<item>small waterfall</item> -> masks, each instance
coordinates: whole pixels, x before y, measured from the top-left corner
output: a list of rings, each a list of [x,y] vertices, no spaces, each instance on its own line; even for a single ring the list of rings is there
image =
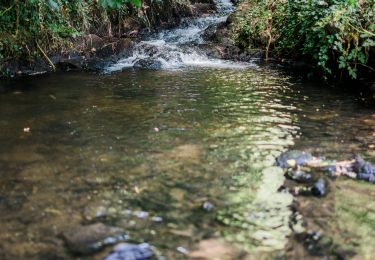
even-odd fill
[[[199,44],[204,44],[203,33],[208,27],[225,21],[230,13],[235,9],[230,0],[216,0],[217,13],[207,17],[185,20],[177,27],[173,29],[165,30],[150,36],[146,39],[138,43],[134,46],[132,55],[122,59],[104,69],[107,73],[121,70],[125,68],[133,67],[155,69],[175,69],[183,67],[215,67],[246,68],[253,64],[234,62],[211,58],[206,55],[204,51],[199,48]]]

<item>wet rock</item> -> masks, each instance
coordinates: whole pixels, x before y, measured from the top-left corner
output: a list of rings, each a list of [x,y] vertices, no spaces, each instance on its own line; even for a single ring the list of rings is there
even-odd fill
[[[347,170],[350,171],[354,172],[354,177],[358,178],[357,179],[366,181],[371,183],[375,182],[375,165],[371,164],[371,163],[364,160],[360,155],[356,155],[353,160],[353,162],[351,165],[351,169]]]
[[[276,162],[277,166],[284,168],[292,168],[296,166],[303,165],[304,165],[309,161],[313,159],[312,155],[310,153],[302,151],[293,150],[282,153],[278,158],[277,156]]]
[[[73,227],[62,234],[67,246],[71,252],[81,255],[86,255],[91,254],[99,250],[108,245],[114,244],[127,239],[127,235],[119,228],[107,226],[101,223],[91,224],[93,225]]]
[[[297,169],[292,169],[288,170],[287,175],[289,178],[295,181],[302,183],[306,183],[312,181],[313,177],[311,173],[306,173],[306,172],[302,170],[298,167]]]
[[[110,65],[112,62],[108,60],[104,60],[99,58],[93,58],[88,60],[85,66],[86,69],[92,71],[100,71],[104,68]]]
[[[117,245],[116,245],[112,251],[105,259],[106,260],[146,260],[151,258],[154,254],[149,244],[145,243],[139,244],[121,243]]]
[[[62,58],[56,63],[56,67],[61,70],[66,71],[77,69],[82,69],[84,65],[85,61],[85,58],[79,55],[77,55],[70,57],[66,58]]]
[[[212,41],[216,40],[216,36],[218,25],[216,24],[211,24],[213,25],[209,25],[204,32],[202,36],[204,40],[208,41]]]
[[[358,173],[366,174],[370,174],[375,175],[375,165],[365,161],[361,156],[358,155],[354,158],[355,160],[352,166],[354,172]]]
[[[327,186],[326,182],[324,178],[319,178],[314,184],[311,188],[311,192],[314,196],[321,197],[325,195],[327,191]]]
[[[140,68],[147,69],[158,70],[162,68],[162,62],[160,60],[151,58],[147,58],[149,59],[143,59],[139,60],[134,64],[134,68]]]
[[[357,179],[362,180],[373,183],[375,182],[375,176],[374,174],[364,173],[358,173],[357,175]]]
[[[97,49],[99,49],[103,47],[106,43],[102,38],[97,35],[93,34],[89,34],[85,36],[84,37],[84,47],[86,50],[90,50],[94,48]]]
[[[194,15],[198,15],[207,14],[213,13],[216,9],[215,4],[207,3],[195,3],[197,4],[193,4],[191,7]]]

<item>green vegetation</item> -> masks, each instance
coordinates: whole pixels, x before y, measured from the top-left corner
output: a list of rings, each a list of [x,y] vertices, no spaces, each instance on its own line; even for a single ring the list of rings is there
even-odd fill
[[[140,8],[142,4],[141,0],[101,0],[99,1],[104,8],[106,8],[110,7],[111,8],[115,8],[120,9],[124,4],[129,3],[130,3],[135,6],[139,8]]]
[[[0,60],[5,61],[9,59],[15,59],[20,58],[29,59],[33,57],[38,57],[54,51],[62,51],[73,48],[72,44],[75,38],[89,32],[94,28],[110,35],[112,23],[119,24],[123,16],[129,14],[134,11],[130,5],[121,5],[129,1],[109,0],[100,0],[99,4],[95,1],[82,1],[76,0],[72,1],[64,0],[38,0],[22,1],[18,0],[4,1],[0,1]],[[138,7],[140,6],[140,0],[132,0],[131,3]],[[117,8],[117,10],[110,9],[113,7]]]
[[[180,17],[187,14],[187,7],[188,0],[167,0],[163,1],[139,0],[22,0],[0,0],[0,71],[5,72],[10,63],[19,61],[30,62],[42,57],[52,65],[52,61],[48,57],[56,54],[69,53],[75,50],[79,51],[76,47],[82,43],[83,35],[94,34],[105,39],[104,42],[113,42],[109,38],[122,37],[128,32],[145,27],[157,26],[162,23],[172,24]]]
[[[332,77],[339,78],[344,77],[359,78],[359,72],[362,77],[374,72],[374,61],[370,54],[374,54],[375,38],[375,21],[374,16],[375,4],[373,0],[327,0],[323,1],[313,0],[243,0],[240,4],[238,12],[235,17],[238,23],[232,23],[233,36],[239,46],[243,48],[263,48],[267,59],[269,54],[275,57],[300,58],[313,61],[314,66],[325,78]]]

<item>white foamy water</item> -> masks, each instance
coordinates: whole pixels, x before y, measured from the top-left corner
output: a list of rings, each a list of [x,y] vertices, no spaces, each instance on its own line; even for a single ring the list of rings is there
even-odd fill
[[[207,17],[183,21],[181,25],[176,28],[168,30],[164,30],[154,35],[150,36],[147,40],[139,42],[134,47],[132,55],[128,57],[124,58],[109,66],[104,70],[108,73],[121,70],[126,68],[133,67],[155,69],[176,69],[186,67],[204,67],[227,68],[233,68],[238,69],[250,67],[255,65],[251,63],[235,62],[212,58],[208,57],[205,53],[194,46],[204,43],[203,34],[206,29],[212,25],[218,24],[226,20],[227,16],[233,11],[234,7],[230,0],[216,0],[217,8],[217,13]]]

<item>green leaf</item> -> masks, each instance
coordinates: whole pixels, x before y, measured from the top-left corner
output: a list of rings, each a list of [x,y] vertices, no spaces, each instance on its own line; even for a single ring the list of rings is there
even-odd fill
[[[142,6],[142,1],[140,0],[99,0],[99,4],[104,8],[107,8],[120,9],[124,4],[129,3],[133,5],[134,7],[139,8]]]

